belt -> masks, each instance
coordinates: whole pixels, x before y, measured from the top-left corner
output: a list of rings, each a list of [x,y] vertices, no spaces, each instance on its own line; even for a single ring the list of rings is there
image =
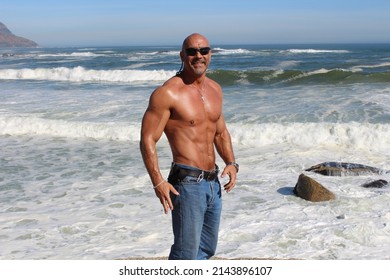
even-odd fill
[[[206,181],[211,181],[215,180],[218,176],[219,170],[217,165],[214,170],[208,171],[206,171],[198,169],[188,169],[175,165],[173,168],[173,176],[177,175],[177,179],[182,180],[186,177],[188,176],[197,178],[199,182],[203,179],[208,180]]]

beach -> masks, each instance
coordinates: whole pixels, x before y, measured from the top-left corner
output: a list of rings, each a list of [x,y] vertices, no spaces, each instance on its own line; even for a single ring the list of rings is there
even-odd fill
[[[390,173],[335,177],[306,172],[309,167],[326,161],[339,161],[363,164],[390,171],[390,44],[318,45],[214,45],[208,76],[220,83],[224,93],[224,115],[231,135],[237,161],[241,165],[236,188],[229,194],[223,193],[223,210],[216,258],[224,259],[370,260],[387,259],[390,248],[390,187],[363,189],[362,184],[379,179],[390,181]],[[151,92],[180,69],[179,46],[147,46],[143,47],[120,47],[0,49],[0,260],[39,259],[84,260],[143,259],[164,258],[168,256],[173,237],[170,216],[165,214],[154,192],[139,151],[140,122]],[[337,195],[334,201],[313,203],[295,196],[292,191],[301,173],[311,176]],[[157,146],[162,173],[167,177],[172,159],[167,141],[164,135]],[[219,157],[216,164],[224,166]]]

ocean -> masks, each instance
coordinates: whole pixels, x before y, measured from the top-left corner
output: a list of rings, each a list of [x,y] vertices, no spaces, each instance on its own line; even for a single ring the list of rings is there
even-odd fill
[[[326,161],[339,161],[363,164],[390,171],[390,44],[340,45],[213,45],[213,54],[208,76],[220,83],[224,92],[224,115],[231,134],[237,161],[240,165],[237,185],[230,194],[225,193],[217,256],[223,258],[253,258],[331,260],[390,259],[390,187],[363,189],[362,184],[379,179],[390,181],[390,173],[355,176],[331,177],[305,171],[309,167]],[[0,49],[0,259],[110,260],[114,259],[163,257],[168,255],[173,239],[170,214],[166,216],[153,190],[139,151],[140,124],[151,92],[180,69],[179,46],[147,47],[40,48],[26,49]],[[336,200],[324,202],[309,202],[294,195],[292,191],[301,173],[311,177],[336,194]],[[157,145],[162,173],[167,177],[171,162],[171,153],[164,135]],[[219,157],[216,164],[224,165]]]

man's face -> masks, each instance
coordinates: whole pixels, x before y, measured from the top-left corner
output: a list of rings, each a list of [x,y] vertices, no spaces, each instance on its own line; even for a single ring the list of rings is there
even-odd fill
[[[197,76],[203,75],[206,71],[209,65],[211,57],[211,51],[208,40],[200,36],[194,36],[189,39],[184,49],[180,54],[183,62],[185,66],[184,68],[190,70]]]

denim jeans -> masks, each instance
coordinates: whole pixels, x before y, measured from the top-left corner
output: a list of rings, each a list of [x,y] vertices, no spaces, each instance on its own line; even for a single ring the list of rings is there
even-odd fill
[[[214,255],[217,247],[219,226],[222,207],[221,186],[218,177],[211,181],[194,177],[188,176],[181,180],[173,180],[171,175],[168,179],[179,193],[178,196],[171,194],[171,197],[174,208],[172,212],[172,224],[174,236],[174,240],[169,257],[170,260],[183,259],[181,260],[208,259]],[[173,164],[176,168],[195,169],[196,168],[180,164]]]

